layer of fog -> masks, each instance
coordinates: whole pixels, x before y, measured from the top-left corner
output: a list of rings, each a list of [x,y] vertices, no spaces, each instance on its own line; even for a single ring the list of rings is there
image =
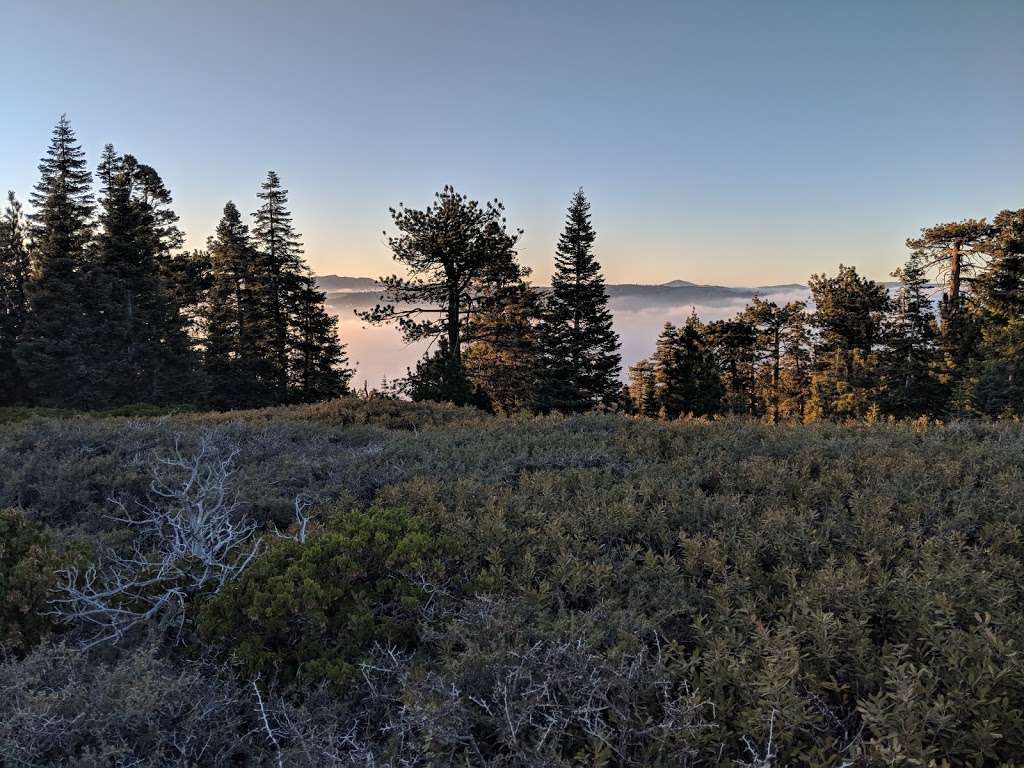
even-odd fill
[[[671,303],[633,294],[613,297],[610,303],[616,329],[622,342],[623,380],[629,365],[648,356],[653,352],[656,339],[665,322],[683,323],[692,310],[704,321],[724,319],[737,313],[749,302],[751,295],[738,291],[737,295],[704,297],[703,302]],[[332,294],[327,307],[339,316],[339,334],[347,345],[350,365],[357,370],[351,385],[362,390],[364,383],[370,388],[379,387],[384,377],[389,380],[403,376],[423,355],[427,347],[426,343],[411,345],[404,344],[398,331],[393,328],[368,326],[353,314],[353,302],[337,294]],[[808,298],[806,289],[787,287],[770,292],[761,289],[760,296],[781,304],[791,300]]]

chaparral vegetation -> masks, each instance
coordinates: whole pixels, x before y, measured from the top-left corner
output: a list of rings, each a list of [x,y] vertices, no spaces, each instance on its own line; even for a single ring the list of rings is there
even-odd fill
[[[318,405],[208,414],[90,415],[8,410],[0,434],[0,645],[0,761],[8,765],[257,765],[758,766],[1007,765],[1024,753],[1024,434],[1015,422],[777,425],[738,419],[660,421],[612,414],[501,417],[470,408],[350,397]]]

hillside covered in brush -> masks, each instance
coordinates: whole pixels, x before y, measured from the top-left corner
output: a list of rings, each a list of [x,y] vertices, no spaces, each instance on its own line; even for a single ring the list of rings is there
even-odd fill
[[[613,414],[504,418],[452,406],[344,399],[320,405],[215,414],[91,416],[8,410],[0,425],[0,641],[0,761],[8,765],[365,765],[622,766],[1009,764],[1024,752],[1024,599],[1024,436],[1016,423],[786,426],[731,419],[661,422]]]

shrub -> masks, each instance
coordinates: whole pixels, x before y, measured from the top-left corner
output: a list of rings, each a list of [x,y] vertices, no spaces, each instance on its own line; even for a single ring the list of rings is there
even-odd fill
[[[43,645],[23,660],[0,663],[0,763],[11,766],[66,766],[70,768],[99,768],[107,766],[223,766],[257,764],[264,744],[251,700],[230,677],[206,663],[162,658],[145,647],[107,661],[63,646]]]
[[[52,630],[54,625],[49,612],[50,591],[56,583],[56,572],[60,564],[60,557],[49,547],[49,538],[43,530],[26,520],[22,514],[12,509],[0,509],[0,647],[20,655],[30,649]]]
[[[366,511],[355,510],[338,516],[304,543],[291,539],[279,539],[237,580],[203,605],[199,613],[200,635],[227,648],[245,676],[260,673],[286,682],[330,680],[342,687],[353,679],[357,664],[376,642],[407,648],[415,644],[417,613],[429,596],[423,585],[444,576],[443,557],[449,546],[430,531],[421,520],[402,507],[374,507]]]

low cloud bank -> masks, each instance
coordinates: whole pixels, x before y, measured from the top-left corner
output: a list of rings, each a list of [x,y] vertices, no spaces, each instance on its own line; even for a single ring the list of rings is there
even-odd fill
[[[623,380],[628,366],[653,353],[656,339],[665,322],[682,323],[693,310],[704,321],[724,319],[743,309],[755,293],[778,303],[807,298],[807,289],[794,285],[768,289],[720,289],[731,293],[707,290],[686,292],[693,300],[686,301],[687,296],[658,292],[618,292],[613,289],[610,304],[616,330],[622,342]],[[377,294],[341,294],[332,292],[328,299],[328,309],[339,317],[339,331],[348,348],[350,364],[357,369],[352,386],[362,388],[365,382],[370,388],[379,386],[383,378],[391,379],[403,376],[424,354],[426,344],[404,345],[399,333],[393,328],[368,327],[354,315],[353,309],[371,307]]]

